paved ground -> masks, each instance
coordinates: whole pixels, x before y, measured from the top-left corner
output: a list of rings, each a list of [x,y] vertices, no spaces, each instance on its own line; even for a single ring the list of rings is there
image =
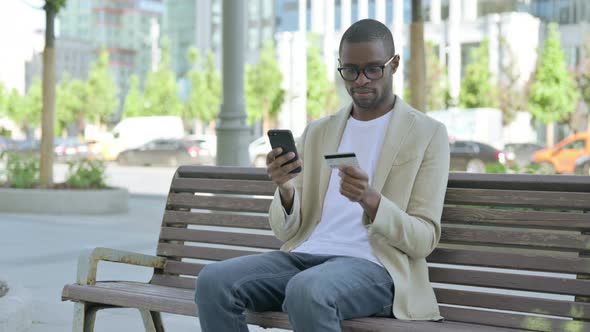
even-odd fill
[[[58,332],[71,331],[73,304],[61,302],[60,298],[62,286],[75,280],[77,256],[82,248],[102,246],[150,254],[154,254],[165,200],[164,196],[133,195],[130,200],[129,213],[121,215],[111,215],[91,217],[85,216],[44,216],[17,214],[0,214],[0,276],[10,282],[18,282],[33,293],[33,325],[32,332]],[[134,310],[103,310],[97,315],[96,332],[143,331],[139,313]],[[104,280],[120,279],[146,281],[150,274],[149,270],[112,263],[100,263],[98,278]],[[196,318],[171,315],[163,315],[164,322],[169,331],[200,331]],[[254,327],[251,331],[263,331]]]

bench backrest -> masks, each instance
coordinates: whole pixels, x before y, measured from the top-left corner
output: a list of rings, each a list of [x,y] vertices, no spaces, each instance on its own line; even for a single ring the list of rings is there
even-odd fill
[[[443,231],[440,246],[429,256],[430,274],[443,315],[447,320],[469,322],[539,331],[590,331],[590,188],[590,177],[564,176],[498,175],[451,173],[443,213]],[[151,283],[186,288],[194,288],[195,278],[204,265],[210,262],[279,248],[281,243],[273,235],[268,224],[267,213],[275,187],[269,180],[264,169],[247,168],[183,166],[179,168],[172,182],[161,230],[157,254],[169,259],[164,270],[156,270]]]

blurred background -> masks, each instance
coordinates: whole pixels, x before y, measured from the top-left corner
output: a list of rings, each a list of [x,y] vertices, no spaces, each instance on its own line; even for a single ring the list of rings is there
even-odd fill
[[[400,70],[394,76],[394,92],[412,102],[410,24],[415,17],[411,6],[420,3],[419,15],[423,21],[425,70],[424,102],[421,110],[447,125],[452,155],[451,170],[474,172],[590,173],[589,103],[590,99],[590,2],[582,0],[248,0],[245,5],[244,94],[249,140],[249,164],[262,167],[270,146],[265,134],[269,128],[289,128],[298,137],[309,122],[335,112],[350,101],[336,70],[340,36],[351,23],[363,18],[375,18],[391,28],[397,51],[403,58]],[[56,16],[55,39],[56,92],[55,99],[55,161],[62,162],[85,158],[98,159],[123,166],[176,166],[182,164],[216,164],[218,118],[222,101],[222,0],[67,0]],[[0,4],[0,39],[5,46],[0,64],[0,150],[33,155],[40,151],[42,100],[42,84],[45,17],[42,0],[6,0]]]

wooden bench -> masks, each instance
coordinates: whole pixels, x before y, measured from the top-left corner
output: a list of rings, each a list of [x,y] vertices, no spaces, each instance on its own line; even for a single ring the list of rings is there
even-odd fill
[[[342,322],[344,331],[529,331],[590,331],[590,177],[570,176],[507,175],[451,173],[443,216],[443,232],[440,245],[429,257],[431,280],[434,284],[444,322],[409,322],[377,317],[349,320]],[[74,331],[92,331],[96,311],[105,308],[138,308],[142,314],[147,331],[164,331],[159,312],[196,316],[197,308],[193,301],[195,280],[203,266],[209,262],[279,248],[281,243],[271,234],[267,219],[267,212],[275,188],[263,169],[252,168],[185,166],[179,168],[172,182],[163,218],[156,257],[102,248],[92,250],[80,256],[77,283],[64,286],[62,300],[76,301]],[[120,281],[100,282],[96,280],[97,261],[107,261],[153,267],[153,277],[146,283]],[[286,314],[278,312],[247,313],[247,322],[264,327],[290,328]]]

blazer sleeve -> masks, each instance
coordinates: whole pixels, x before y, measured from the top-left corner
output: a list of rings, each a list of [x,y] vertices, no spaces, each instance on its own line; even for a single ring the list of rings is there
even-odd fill
[[[283,206],[278,188],[275,191],[273,199],[269,209],[269,224],[276,237],[284,243],[294,237],[301,225],[301,194],[303,191],[303,180],[305,172],[305,163],[302,168],[302,172],[294,179],[295,183],[295,191],[293,204],[290,211],[286,211]],[[307,127],[300,139],[296,144],[299,158],[303,159]]]
[[[445,126],[440,123],[429,143],[417,174],[406,211],[402,210],[393,202],[382,195],[375,219],[371,225],[372,231],[381,235],[391,245],[402,251],[412,258],[425,258],[434,250],[440,239],[441,233],[441,218],[448,179],[450,155],[447,132]]]

